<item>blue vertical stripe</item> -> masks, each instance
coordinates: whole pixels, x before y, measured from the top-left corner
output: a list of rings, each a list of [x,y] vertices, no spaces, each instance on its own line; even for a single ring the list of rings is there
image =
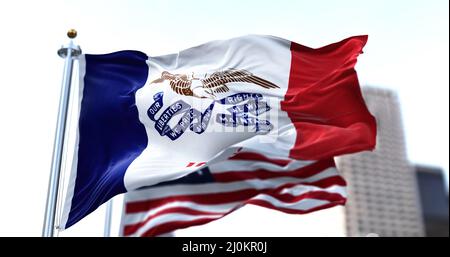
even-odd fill
[[[69,217],[65,227],[69,227],[96,209],[115,195],[126,192],[123,179],[126,169],[142,152],[146,147],[148,142],[144,126],[139,121],[138,112],[135,101],[135,92],[144,86],[148,75],[147,56],[143,53],[136,51],[123,51],[104,55],[85,55],[86,65],[86,71],[84,79],[84,87],[79,120],[79,147],[76,179]]]

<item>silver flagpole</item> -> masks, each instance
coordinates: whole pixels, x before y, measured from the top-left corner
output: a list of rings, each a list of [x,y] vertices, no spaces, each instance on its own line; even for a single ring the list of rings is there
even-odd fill
[[[112,218],[113,202],[113,198],[112,198],[107,202],[106,209],[105,217],[104,230],[104,237],[110,237],[111,227]]]
[[[80,46],[74,45],[73,40],[77,35],[77,31],[72,29],[67,32],[67,36],[71,39],[69,44],[62,46],[62,48],[58,50],[58,55],[65,59],[64,71],[58,112],[56,129],[53,152],[50,175],[44,221],[42,237],[54,237],[56,209],[60,176],[64,142],[64,138],[66,127],[66,121],[68,109],[68,105],[71,86],[72,73],[74,58],[81,54]]]

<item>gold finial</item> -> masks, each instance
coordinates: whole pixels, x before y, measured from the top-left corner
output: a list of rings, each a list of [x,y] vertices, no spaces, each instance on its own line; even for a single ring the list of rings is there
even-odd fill
[[[67,36],[72,39],[74,39],[77,35],[77,31],[75,29],[71,29],[67,32]]]

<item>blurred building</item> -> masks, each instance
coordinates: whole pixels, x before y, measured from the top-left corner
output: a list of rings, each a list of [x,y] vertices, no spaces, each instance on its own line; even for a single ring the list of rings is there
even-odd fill
[[[445,187],[445,181],[442,170],[434,167],[417,166],[415,168],[418,181],[421,203],[426,236],[437,237],[449,237],[449,201],[447,191]]]
[[[366,236],[370,235],[385,236],[424,236],[424,231],[417,182],[413,166],[407,161],[405,142],[400,109],[397,96],[393,91],[379,88],[365,87],[363,93],[367,106],[377,120],[377,143],[376,150],[372,152],[365,152],[344,156],[337,159],[337,164],[348,183],[348,199],[345,210],[346,232],[347,236]]]

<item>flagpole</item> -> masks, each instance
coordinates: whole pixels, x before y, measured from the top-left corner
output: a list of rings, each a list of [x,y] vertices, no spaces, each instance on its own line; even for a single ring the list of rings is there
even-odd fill
[[[112,198],[107,202],[106,209],[105,217],[104,232],[104,237],[110,237],[111,227],[112,218],[113,202],[113,198]]]
[[[73,65],[74,59],[81,54],[81,50],[79,46],[74,44],[73,40],[77,35],[77,31],[72,29],[67,32],[67,35],[70,39],[69,44],[62,46],[62,48],[58,50],[58,55],[65,59],[65,63],[63,77],[57,120],[52,159],[50,175],[47,198],[44,221],[42,236],[45,237],[54,237],[56,209],[60,179],[62,157],[63,155],[64,138],[66,127],[66,123],[71,85]]]

